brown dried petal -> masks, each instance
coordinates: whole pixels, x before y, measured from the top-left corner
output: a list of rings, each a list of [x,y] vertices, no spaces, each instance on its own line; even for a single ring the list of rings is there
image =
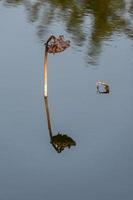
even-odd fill
[[[59,53],[63,51],[70,46],[70,41],[67,40],[67,41],[64,40],[64,36],[62,35],[60,35],[57,39],[55,36],[51,36],[48,40],[46,44],[47,52],[50,53]]]

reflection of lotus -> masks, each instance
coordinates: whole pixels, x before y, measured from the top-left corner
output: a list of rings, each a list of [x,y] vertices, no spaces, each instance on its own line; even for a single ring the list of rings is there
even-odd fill
[[[44,68],[44,96],[47,97],[48,95],[48,74],[47,76],[48,70],[48,53],[53,53],[53,54],[62,52],[63,51],[70,46],[70,42],[69,40],[65,41],[64,38],[64,37],[65,36],[61,35],[58,37],[56,37],[52,35],[52,37],[51,35],[45,44],[45,53]]]
[[[47,121],[49,133],[50,139],[50,141],[52,145],[58,153],[62,152],[66,146],[67,147],[70,148],[71,146],[75,146],[76,144],[76,142],[70,137],[65,134],[59,133],[57,135],[53,136],[52,128],[51,123],[50,114],[48,104],[48,98],[46,97],[44,98],[46,113]]]
[[[68,147],[69,149],[71,146],[75,146],[76,144],[76,142],[71,138],[65,134],[64,135],[60,133],[56,134],[58,135],[53,136],[51,142],[54,147],[57,151],[59,153],[64,150],[64,148]]]

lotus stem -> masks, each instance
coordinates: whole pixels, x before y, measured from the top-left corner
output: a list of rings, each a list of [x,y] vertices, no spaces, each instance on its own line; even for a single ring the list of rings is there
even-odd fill
[[[48,95],[48,55],[47,46],[45,49],[44,65],[44,97],[46,98]]]
[[[48,103],[48,99],[46,96],[44,99],[45,103],[46,113],[47,121],[49,133],[51,141],[52,141],[52,131],[51,122],[49,110]]]

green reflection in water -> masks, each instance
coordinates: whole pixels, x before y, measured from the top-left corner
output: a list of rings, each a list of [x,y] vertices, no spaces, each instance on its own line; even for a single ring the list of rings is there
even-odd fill
[[[54,148],[58,153],[61,153],[64,149],[68,147],[69,149],[71,146],[75,146],[76,144],[76,142],[70,137],[63,133],[59,133],[58,131],[58,134],[53,136],[51,121],[49,109],[48,104],[48,97],[46,97],[44,98],[46,113],[47,121],[49,133],[50,138],[50,142]]]
[[[71,39],[74,41],[75,45],[84,46],[85,44],[86,50],[87,63],[96,64],[99,56],[101,52],[104,41],[110,39],[114,33],[120,34],[124,33],[128,37],[133,40],[133,1],[131,0],[86,0],[70,0],[72,1],[64,0],[65,1],[59,0],[37,0],[33,2],[29,0],[2,0],[7,5],[11,5],[15,6],[21,4],[23,4],[26,10],[28,20],[32,23],[34,22],[38,22],[37,29],[37,33],[40,39],[44,40],[49,29],[52,25],[53,21],[63,22],[65,26],[66,31],[70,34]]]

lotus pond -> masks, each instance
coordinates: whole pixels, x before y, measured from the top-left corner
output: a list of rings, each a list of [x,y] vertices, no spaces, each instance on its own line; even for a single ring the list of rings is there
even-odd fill
[[[133,195],[132,191],[133,185],[133,91],[132,87],[133,79],[133,0],[73,0],[69,1],[53,0],[0,0],[0,123],[0,200],[64,200],[68,199],[73,200],[133,200]],[[44,44],[51,35],[59,36],[64,35],[65,39],[70,41],[70,47],[58,54],[48,54],[48,98],[46,102],[44,98]],[[108,83],[110,88],[109,93],[97,94],[96,81],[103,81]]]

